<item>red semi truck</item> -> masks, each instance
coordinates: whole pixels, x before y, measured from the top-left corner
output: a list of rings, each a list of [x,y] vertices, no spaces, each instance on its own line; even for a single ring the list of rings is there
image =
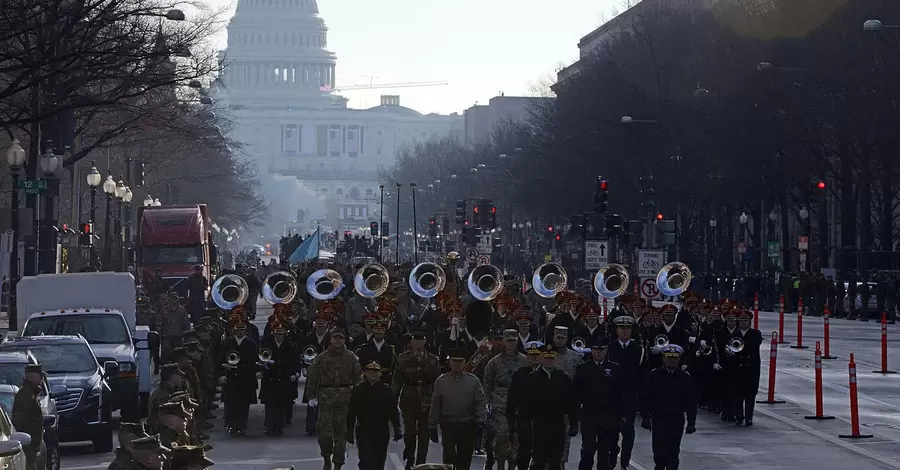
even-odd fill
[[[187,283],[183,281],[192,274],[195,266],[200,265],[206,278],[210,279],[210,268],[217,263],[217,251],[213,244],[207,207],[204,203],[194,205],[182,205],[138,207],[138,216],[140,228],[138,232],[137,266],[142,280],[151,277],[159,270],[167,287],[172,288],[183,298],[187,292]]]

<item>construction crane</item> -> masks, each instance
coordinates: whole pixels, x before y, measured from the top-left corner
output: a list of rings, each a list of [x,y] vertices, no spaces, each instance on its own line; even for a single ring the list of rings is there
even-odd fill
[[[363,84],[340,86],[335,87],[331,90],[327,91],[343,91],[360,90],[383,89],[402,88],[425,87],[445,86],[449,83],[445,81],[434,81],[430,82],[407,82],[378,84]]]

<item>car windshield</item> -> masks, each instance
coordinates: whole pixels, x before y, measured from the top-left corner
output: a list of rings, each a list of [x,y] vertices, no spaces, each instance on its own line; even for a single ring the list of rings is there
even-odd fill
[[[12,406],[14,401],[15,395],[12,393],[4,392],[0,392],[0,408],[9,415],[13,414],[12,413]]]
[[[7,385],[19,386],[23,383],[25,366],[25,363],[2,363],[0,366],[0,384]]]
[[[127,327],[121,316],[117,314],[88,314],[84,315],[44,316],[29,319],[22,336],[61,335],[81,335],[91,344],[124,344],[129,342]]]
[[[144,247],[143,254],[142,264],[146,266],[151,265],[186,264],[198,264],[202,262],[203,249],[201,245],[169,245],[165,246],[150,246]]]
[[[50,374],[66,374],[89,373],[96,371],[98,367],[97,361],[88,345],[81,343],[71,344],[48,344],[36,345],[25,342],[14,342],[2,345],[2,351],[31,351],[42,366],[45,373]]]

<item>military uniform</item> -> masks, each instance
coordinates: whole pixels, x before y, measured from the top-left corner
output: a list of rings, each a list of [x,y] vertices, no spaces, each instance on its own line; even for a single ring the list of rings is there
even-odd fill
[[[203,447],[197,446],[179,446],[172,448],[170,453],[168,467],[172,469],[185,470],[203,470],[216,464],[206,456]]]
[[[136,439],[140,439],[148,437],[143,423],[120,423],[118,434],[118,440],[120,447],[116,450],[114,459],[108,467],[108,470],[128,470],[134,468],[140,467],[132,462],[132,454],[131,449],[133,448],[132,441]]]
[[[570,380],[574,380],[576,369],[583,361],[583,355],[572,350],[567,347],[569,343],[564,343],[564,346],[555,348],[557,353],[555,364],[555,368],[566,374]],[[565,445],[563,453],[563,464],[568,461],[569,454],[571,443],[571,436],[565,435]],[[555,328],[554,337],[565,335],[567,339],[572,339],[572,335],[567,327],[558,327]],[[566,416],[566,428],[570,425]]]
[[[310,366],[306,386],[311,405],[318,406],[318,417],[316,428],[321,454],[325,460],[325,469],[331,468],[333,462],[338,469],[344,464],[347,432],[347,422],[346,417],[349,409],[352,388],[361,382],[362,369],[355,355],[345,348],[330,348],[318,355]],[[332,337],[346,337],[346,333],[338,328],[331,332]]]
[[[191,414],[184,406],[182,402],[178,401],[161,404],[159,411],[159,418],[157,428],[160,438],[160,442],[164,445],[172,446],[179,445],[186,445],[190,444],[190,437],[188,431],[188,424]]]
[[[127,441],[123,445],[127,448],[119,448],[116,453],[116,457],[109,466],[107,470],[154,470],[132,460],[132,451],[137,452],[155,452],[161,456],[170,452],[170,448],[160,445],[159,436],[155,435],[153,436],[146,436]],[[160,456],[160,462],[164,461]]]
[[[681,441],[684,433],[691,434],[696,431],[697,402],[693,387],[693,380],[690,375],[679,367],[677,363],[672,367],[665,365],[650,372],[641,402],[642,426],[651,430],[653,458],[656,469],[677,470],[679,466],[679,457]],[[672,344],[660,352],[663,357],[679,358],[684,351],[680,346]]]
[[[413,463],[418,464],[425,463],[428,449],[428,420],[434,383],[440,374],[439,360],[436,356],[424,350],[419,354],[410,349],[399,356],[392,380],[392,388],[394,395],[398,397],[398,403],[403,418],[404,438],[404,459],[407,463],[407,467],[411,467]],[[420,330],[411,334],[412,339],[428,340],[424,331]]]
[[[136,325],[141,326],[146,326],[156,332],[158,317],[158,312],[152,305],[147,297],[140,297],[136,305]],[[148,341],[148,346],[150,350],[152,359],[154,366],[154,372],[158,374],[161,363],[160,358],[160,351],[159,336],[154,334]]]
[[[354,442],[355,438],[359,439],[358,444],[359,470],[384,470],[387,458],[387,450],[390,438],[388,424],[392,424],[394,439],[398,440],[402,437],[395,397],[389,386],[380,381],[374,382],[367,379],[354,387],[351,396],[351,400],[347,416],[348,442]],[[381,372],[381,367],[377,361],[372,361],[365,366],[365,371]]]
[[[160,339],[161,357],[163,361],[168,361],[174,347],[179,346],[181,341],[181,336],[190,329],[190,320],[187,313],[183,307],[178,303],[177,294],[172,293],[169,297],[168,302],[163,308],[161,314],[157,315],[155,331],[158,332]],[[174,294],[174,302],[172,299]]]
[[[462,371],[457,373],[449,372],[440,376],[435,382],[429,418],[429,431],[432,442],[437,442],[439,427],[442,435],[443,464],[454,464],[456,470],[470,470],[475,443],[478,439],[478,426],[486,423],[486,401],[481,383],[475,375]],[[466,361],[469,353],[463,349],[451,349],[448,353],[450,361]]]
[[[174,374],[183,375],[177,364],[172,363],[161,366],[161,380],[159,385],[150,395],[148,401],[148,414],[146,422],[149,432],[154,433],[158,433],[158,422],[160,406],[170,401],[170,396],[178,390],[168,382],[169,378]]]
[[[510,355],[504,351],[489,361],[485,367],[483,378],[485,396],[491,408],[491,424],[493,435],[493,454],[495,459],[499,464],[498,469],[503,470],[505,463],[510,462],[510,469],[515,468],[513,463],[516,459],[517,448],[515,441],[511,439],[508,422],[506,418],[506,404],[510,385],[515,371],[526,366],[526,356],[516,351]],[[519,337],[517,330],[507,330],[503,332],[504,340],[518,343]]]
[[[21,448],[26,458],[26,469],[33,470],[37,467],[44,432],[43,415],[38,399],[38,394],[40,390],[40,385],[35,385],[28,381],[27,374],[44,374],[40,365],[27,365],[25,369],[26,379],[14,398],[11,420],[13,425],[17,431],[28,433],[31,437],[31,443]]]

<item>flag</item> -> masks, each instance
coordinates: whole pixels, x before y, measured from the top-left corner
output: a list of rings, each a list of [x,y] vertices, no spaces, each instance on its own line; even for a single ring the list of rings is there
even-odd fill
[[[314,233],[305,239],[293,252],[289,259],[290,264],[294,265],[303,262],[318,259],[319,251],[319,230],[317,229]]]
[[[332,90],[332,86],[329,84],[324,85],[320,86],[320,91],[325,92],[331,92]]]

